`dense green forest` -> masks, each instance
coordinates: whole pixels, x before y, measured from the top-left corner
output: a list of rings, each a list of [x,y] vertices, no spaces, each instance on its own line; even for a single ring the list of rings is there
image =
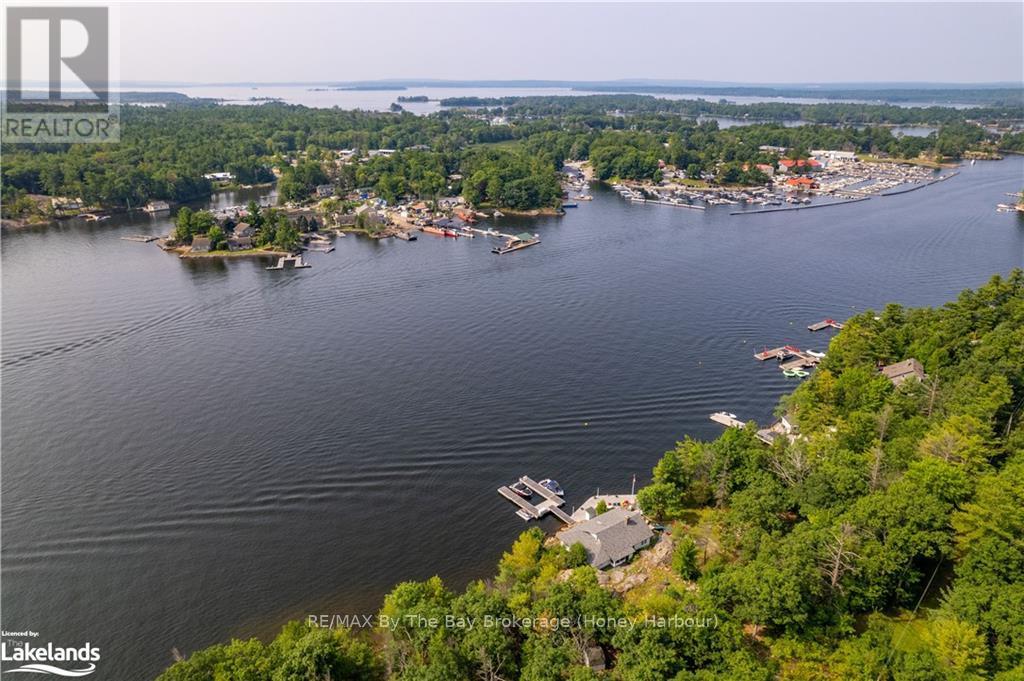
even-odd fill
[[[787,146],[801,152],[814,148],[846,149],[910,159],[925,154],[955,160],[968,151],[1024,151],[1024,133],[997,135],[966,119],[984,114],[997,119],[1008,110],[938,109],[939,130],[926,137],[898,136],[886,125],[835,125],[836,121],[900,122],[901,117],[924,115],[925,109],[848,104],[811,105],[850,113],[838,117],[818,109],[795,108],[790,112],[811,121],[822,119],[830,123],[787,127],[775,122],[720,129],[714,120],[698,122],[700,102],[672,101],[637,95],[604,95],[587,97],[539,97],[510,100],[507,121],[473,111],[443,111],[429,116],[310,108],[274,103],[252,106],[216,106],[124,107],[122,141],[117,144],[3,146],[2,186],[5,217],[15,217],[34,208],[28,194],[80,198],[92,206],[135,208],[154,198],[180,202],[208,195],[214,187],[203,175],[226,170],[242,185],[273,181],[277,170],[283,201],[306,201],[319,183],[332,182],[339,190],[368,189],[392,202],[405,198],[431,198],[461,191],[470,202],[525,209],[557,204],[556,174],[564,160],[593,160],[601,177],[655,178],[659,159],[698,175],[711,172],[728,182],[764,180],[741,166],[773,160],[758,150],[759,145]],[[753,104],[718,112],[754,120],[768,115],[777,120],[791,117],[776,104]],[[337,151],[356,151],[356,163],[340,163]],[[365,151],[394,148],[395,154],[365,158]],[[1024,117],[1019,107],[1012,115]]]
[[[895,304],[851,318],[812,377],[780,402],[779,410],[800,432],[767,446],[755,437],[754,425],[729,430],[712,443],[685,439],[661,458],[639,500],[647,515],[666,524],[667,561],[646,561],[659,547],[645,550],[627,570],[642,570],[649,579],[621,595],[602,585],[582,554],[547,542],[537,527],[523,533],[501,560],[495,577],[452,592],[438,578],[400,584],[385,598],[376,621],[390,625],[351,632],[292,622],[268,645],[254,639],[199,650],[166,670],[159,681],[335,679],[521,679],[529,681],[616,679],[623,681],[860,679],[864,681],[953,681],[1024,678],[1024,283],[1024,271],[1017,270],[938,308],[907,309]],[[879,365],[916,357],[927,375],[896,385],[878,372]],[[585,661],[599,647],[609,668],[595,672]],[[472,618],[495,626],[461,626]]]

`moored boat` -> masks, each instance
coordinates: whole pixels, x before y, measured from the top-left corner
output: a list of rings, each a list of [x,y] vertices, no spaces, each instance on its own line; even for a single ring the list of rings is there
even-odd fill
[[[564,496],[564,492],[558,482],[552,479],[544,479],[539,482],[539,484],[558,496]]]

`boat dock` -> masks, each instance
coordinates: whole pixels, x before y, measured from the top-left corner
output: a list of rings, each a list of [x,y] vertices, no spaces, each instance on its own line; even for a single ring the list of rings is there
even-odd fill
[[[829,318],[812,324],[807,327],[809,331],[815,332],[829,328],[833,328],[839,330],[843,329],[844,324]]]
[[[780,369],[784,371],[792,369],[798,369],[816,366],[820,361],[820,357],[790,345],[763,350],[754,354],[755,360],[764,361],[774,358],[780,361]]]
[[[549,512],[564,524],[572,524],[572,518],[560,508],[565,503],[563,499],[527,476],[521,476],[518,480],[535,493],[544,498],[536,505],[519,496],[507,486],[498,487],[499,494],[520,507],[516,514],[525,520],[539,519]]]
[[[300,255],[295,255],[293,256],[284,256],[280,257],[276,265],[266,267],[265,270],[276,270],[293,269],[308,268],[312,266],[308,263],[306,263]]]
[[[785,207],[765,208],[754,210],[742,210],[729,212],[729,215],[748,215],[803,210],[836,206],[870,200],[869,196],[856,197],[845,200],[822,203]]]
[[[771,359],[777,359],[799,351],[799,349],[790,345],[769,349],[767,348],[760,352],[754,354],[755,359],[762,361],[765,361]]]
[[[726,412],[715,412],[710,415],[710,419],[715,422],[727,427],[740,428],[744,428],[746,424],[738,419],[735,414],[733,414]]]
[[[130,241],[137,242],[146,243],[157,240],[160,237],[149,235],[129,235],[120,237],[120,239]]]

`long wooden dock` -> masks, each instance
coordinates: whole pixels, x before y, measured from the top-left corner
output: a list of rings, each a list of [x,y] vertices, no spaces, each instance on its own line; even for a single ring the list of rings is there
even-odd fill
[[[520,476],[519,481],[543,498],[538,504],[534,504],[519,496],[507,486],[500,486],[497,491],[504,497],[521,508],[515,513],[524,520],[541,519],[545,514],[550,513],[562,522],[568,524],[572,524],[572,518],[559,508],[565,503],[563,499],[527,476]]]
[[[805,210],[843,205],[868,200],[872,197],[868,196],[862,196],[855,198],[833,202],[784,207],[777,207],[752,210],[742,210],[729,212],[729,215],[748,215]]]

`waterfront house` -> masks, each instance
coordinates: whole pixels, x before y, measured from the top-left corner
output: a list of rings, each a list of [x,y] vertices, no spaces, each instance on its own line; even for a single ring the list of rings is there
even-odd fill
[[[236,224],[233,231],[236,238],[245,237],[251,237],[255,235],[256,230],[253,226],[246,222],[241,222]]]
[[[558,538],[567,549],[575,544],[582,544],[587,553],[590,565],[598,569],[620,566],[625,563],[639,550],[650,544],[654,534],[640,512],[623,508],[614,508],[589,520],[575,524],[559,533]]]
[[[166,211],[170,211],[170,206],[168,202],[164,201],[150,201],[143,209],[145,212],[154,213]]]
[[[248,250],[253,248],[253,242],[251,237],[247,236],[230,238],[227,242],[228,250],[233,251]]]
[[[209,237],[205,236],[195,236],[192,241],[190,252],[200,253],[210,252],[211,241]]]
[[[885,376],[897,387],[908,380],[913,379],[921,381],[927,377],[924,371],[922,364],[913,357],[891,365],[881,367],[881,373]]]

